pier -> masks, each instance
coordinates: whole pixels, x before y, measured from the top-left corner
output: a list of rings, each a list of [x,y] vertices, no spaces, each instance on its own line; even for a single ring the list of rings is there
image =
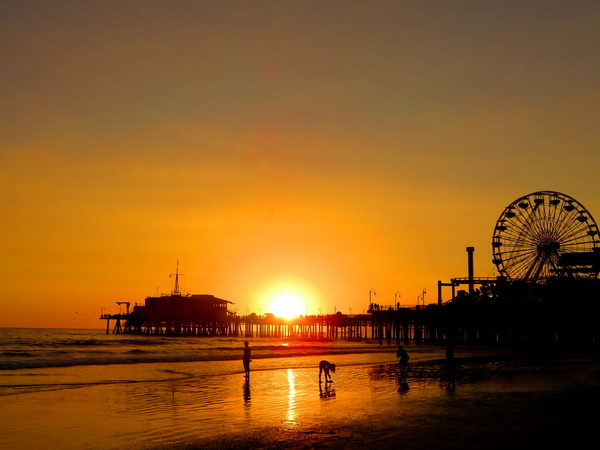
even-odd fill
[[[457,343],[499,345],[543,345],[560,343],[597,344],[600,340],[600,323],[597,319],[600,309],[598,298],[599,283],[595,282],[576,285],[568,282],[551,284],[550,289],[555,295],[548,295],[548,300],[542,302],[535,297],[514,295],[503,296],[483,294],[478,289],[472,296],[463,291],[456,297],[444,303],[395,308],[391,306],[371,309],[366,314],[348,315],[340,313],[325,315],[300,316],[293,319],[276,318],[272,314],[239,316],[229,312],[215,316],[198,316],[194,319],[178,320],[170,318],[143,320],[132,312],[128,314],[105,314],[100,318],[106,320],[106,333],[133,334],[152,336],[183,336],[212,337],[225,336],[250,338],[307,339],[367,339],[389,344],[428,343],[439,344],[450,338]],[[570,298],[578,298],[578,305],[567,305]]]
[[[427,323],[429,315],[426,308],[419,307],[369,312],[369,314],[347,315],[342,314],[303,316],[292,319],[277,318],[270,314],[259,316],[254,314],[246,316],[230,315],[226,320],[218,322],[184,322],[162,321],[140,323],[128,314],[105,314],[100,317],[106,321],[106,333],[172,336],[220,336],[273,338],[288,339],[371,339],[389,343],[436,341],[442,339],[441,331]],[[111,320],[114,325],[111,331]]]

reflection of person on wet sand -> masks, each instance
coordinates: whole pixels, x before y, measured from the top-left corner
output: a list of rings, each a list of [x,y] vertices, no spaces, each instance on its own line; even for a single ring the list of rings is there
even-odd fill
[[[447,381],[446,389],[451,390],[455,390],[455,384],[454,361],[454,344],[452,340],[453,339],[449,339],[447,344],[445,356],[446,356],[444,368],[444,377],[441,379]]]
[[[456,386],[455,379],[455,375],[453,370],[451,369],[446,368],[443,375],[440,383],[443,388],[445,386],[446,391],[447,390],[454,391]],[[444,382],[446,383],[444,386]]]
[[[328,382],[328,378],[329,378],[329,382],[332,382],[330,371],[334,373],[336,368],[335,364],[332,364],[325,360],[324,360],[319,363],[319,382],[321,382],[321,378],[322,372],[325,372],[325,379],[326,383]]]
[[[332,384],[327,382],[326,381],[324,388],[323,390],[322,383],[319,383],[319,386],[320,398],[329,398],[334,397],[336,396],[335,389],[332,388]]]
[[[405,372],[401,372],[398,376],[397,383],[398,381],[398,393],[402,394],[407,392],[410,388],[406,380],[406,374]]]
[[[243,363],[245,371],[245,377],[249,379],[250,373],[251,351],[248,340],[247,342],[246,340],[244,344],[245,345],[243,359]]]
[[[244,381],[243,391],[244,403],[248,405],[248,403],[249,405],[251,400],[250,387],[249,378],[246,378],[245,383]]]

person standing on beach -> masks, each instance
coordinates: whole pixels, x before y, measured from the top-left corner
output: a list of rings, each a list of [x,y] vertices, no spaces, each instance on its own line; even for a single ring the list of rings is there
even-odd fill
[[[454,361],[454,343],[452,339],[448,339],[447,344],[445,355],[444,377],[445,377],[448,383],[446,389],[451,390],[455,390],[455,384]]]
[[[244,344],[245,346],[244,348],[243,363],[245,371],[245,378],[249,378],[250,373],[251,351],[248,340],[247,342],[246,340]]]
[[[400,357],[399,365],[402,373],[406,372],[406,366],[409,359],[409,355],[408,354],[404,349],[402,345],[400,345],[397,351],[396,355],[399,359]]]

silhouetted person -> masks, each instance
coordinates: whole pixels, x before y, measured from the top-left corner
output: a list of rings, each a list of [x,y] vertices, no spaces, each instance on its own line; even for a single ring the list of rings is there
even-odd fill
[[[406,392],[410,389],[408,385],[406,380],[407,370],[407,365],[409,358],[408,354],[401,344],[399,346],[396,355],[399,359],[400,372],[398,375],[398,392],[402,394]]]
[[[404,349],[402,345],[400,345],[397,351],[396,355],[399,359],[400,357],[399,363],[400,369],[402,373],[406,373],[406,367],[409,359],[409,355],[408,354]]]
[[[245,378],[249,378],[250,373],[251,351],[248,340],[247,342],[246,340],[244,344],[245,346],[244,348],[243,363],[245,371]]]
[[[332,364],[325,360],[324,360],[319,363],[319,382],[321,382],[321,376],[324,371],[325,373],[325,378],[326,384],[329,380],[331,383],[331,376],[330,371],[334,373],[336,368],[335,364]]]

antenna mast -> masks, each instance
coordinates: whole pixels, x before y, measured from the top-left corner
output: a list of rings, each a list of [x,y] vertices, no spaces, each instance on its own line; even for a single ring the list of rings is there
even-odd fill
[[[181,293],[179,289],[179,276],[178,269],[179,263],[177,259],[176,273],[175,274],[171,274],[169,275],[170,277],[174,275],[175,275],[175,281],[173,290],[171,294],[178,294],[180,295]]]

